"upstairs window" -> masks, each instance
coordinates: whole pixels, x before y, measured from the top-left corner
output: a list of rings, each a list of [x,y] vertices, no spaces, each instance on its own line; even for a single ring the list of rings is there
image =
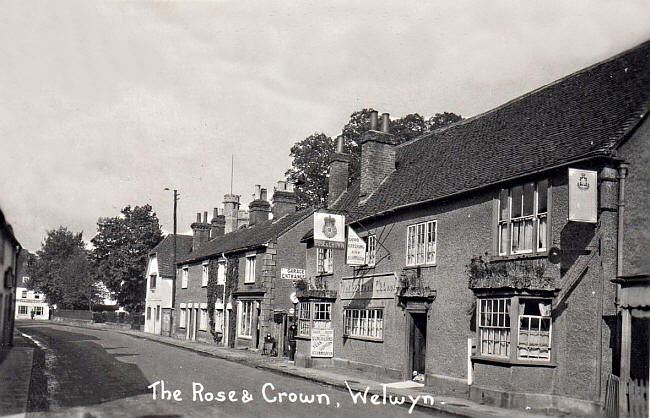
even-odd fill
[[[208,284],[208,275],[209,267],[208,263],[203,263],[202,266],[202,287],[206,287]]]
[[[377,245],[376,236],[374,235],[369,235],[367,238],[366,264],[369,266],[374,266],[376,262],[376,249]]]
[[[548,180],[543,180],[536,182],[530,182],[507,189],[501,189],[499,196],[498,244],[499,255],[511,255],[542,252],[547,250],[548,235],[547,231],[548,219]]]
[[[436,260],[437,221],[429,221],[407,226],[407,233],[406,266],[412,266],[430,264],[435,264]]]
[[[27,290],[23,290],[21,293],[21,298],[25,299],[25,297],[26,299],[28,295],[28,291]]]
[[[189,268],[186,266],[182,268],[181,277],[181,288],[186,289],[188,286],[188,284]]]
[[[333,272],[333,254],[332,249],[317,248],[317,270],[318,274],[329,274]]]
[[[151,274],[149,280],[150,285],[150,289],[155,289],[156,287],[156,277],[158,277],[154,274]]]
[[[246,256],[246,266],[244,283],[255,283],[255,278],[256,260],[256,256],[257,255],[254,254]]]
[[[220,285],[225,285],[226,267],[225,262],[219,262],[218,265],[217,280],[217,284]]]

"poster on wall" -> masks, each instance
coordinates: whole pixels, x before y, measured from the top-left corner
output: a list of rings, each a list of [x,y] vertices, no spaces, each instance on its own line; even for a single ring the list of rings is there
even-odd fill
[[[320,329],[316,328],[311,330],[311,357],[329,358],[333,357],[333,348],[334,330],[330,329]]]
[[[347,241],[346,264],[353,266],[360,266],[366,264],[365,258],[366,250],[366,243],[354,230],[354,229],[348,226]]]
[[[316,212],[314,215],[314,247],[337,249],[345,249],[345,219],[344,215],[325,213],[327,212]]]
[[[584,170],[569,168],[569,221],[592,223],[597,223],[597,172],[590,170]]]

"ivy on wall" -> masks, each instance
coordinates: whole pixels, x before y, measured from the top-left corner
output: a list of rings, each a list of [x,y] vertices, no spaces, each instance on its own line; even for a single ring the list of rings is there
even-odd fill
[[[226,272],[226,279],[225,283],[226,287],[225,292],[225,297],[224,304],[231,298],[232,293],[236,288],[238,283],[239,269],[239,259],[235,257],[227,259]],[[228,342],[234,346],[234,342],[236,334],[237,305],[233,302],[231,313],[229,317],[229,325],[228,327],[229,331]]]
[[[218,260],[210,260],[208,267],[208,282],[206,290],[207,294],[207,301],[209,321],[209,329],[214,341],[219,342],[223,336],[215,331],[214,310],[214,309],[217,298],[222,286],[218,285]]]
[[[225,285],[225,296],[223,286],[218,284],[218,272],[219,260],[210,260],[208,267],[208,284],[206,289],[210,332],[215,342],[219,342],[223,339],[223,335],[215,330],[214,307],[219,296],[224,296],[223,304],[226,305],[231,295],[237,284],[238,274],[238,258],[227,259]],[[229,341],[233,341],[236,315],[236,307],[233,306],[232,314],[229,320],[229,329],[231,333]]]
[[[550,290],[555,288],[555,280],[551,277],[545,275],[546,269],[546,260],[542,259],[523,259],[488,261],[483,260],[482,256],[476,256],[472,258],[467,266],[468,280],[468,285],[469,289],[488,288],[542,289]]]

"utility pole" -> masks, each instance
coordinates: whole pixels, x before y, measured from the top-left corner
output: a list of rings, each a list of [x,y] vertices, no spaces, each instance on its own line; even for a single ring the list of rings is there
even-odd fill
[[[174,321],[175,299],[176,286],[177,266],[176,267],[177,259],[177,209],[178,193],[175,188],[173,191],[173,267],[172,288],[170,316],[169,336],[171,337],[173,334]],[[169,188],[164,189],[169,191]]]

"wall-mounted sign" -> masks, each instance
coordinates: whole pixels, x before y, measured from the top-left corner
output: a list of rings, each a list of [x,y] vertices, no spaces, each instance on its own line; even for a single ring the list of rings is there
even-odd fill
[[[394,274],[389,274],[385,275],[356,278],[345,278],[341,280],[339,296],[340,294],[340,299],[389,299],[395,296],[397,284],[397,280]]]
[[[597,172],[590,170],[584,170],[569,168],[569,221],[595,223],[597,222]]]
[[[316,212],[314,215],[314,246],[324,248],[341,249],[345,249],[345,219],[344,215],[333,214],[322,212]]]
[[[316,328],[311,330],[311,357],[329,358],[333,357],[333,350],[334,330],[330,329],[320,329]]]
[[[350,265],[355,266],[365,265],[366,242],[350,227],[348,225],[346,261],[346,264]]]
[[[305,271],[304,269],[292,268],[281,268],[281,279],[297,280],[304,279],[305,277]]]

